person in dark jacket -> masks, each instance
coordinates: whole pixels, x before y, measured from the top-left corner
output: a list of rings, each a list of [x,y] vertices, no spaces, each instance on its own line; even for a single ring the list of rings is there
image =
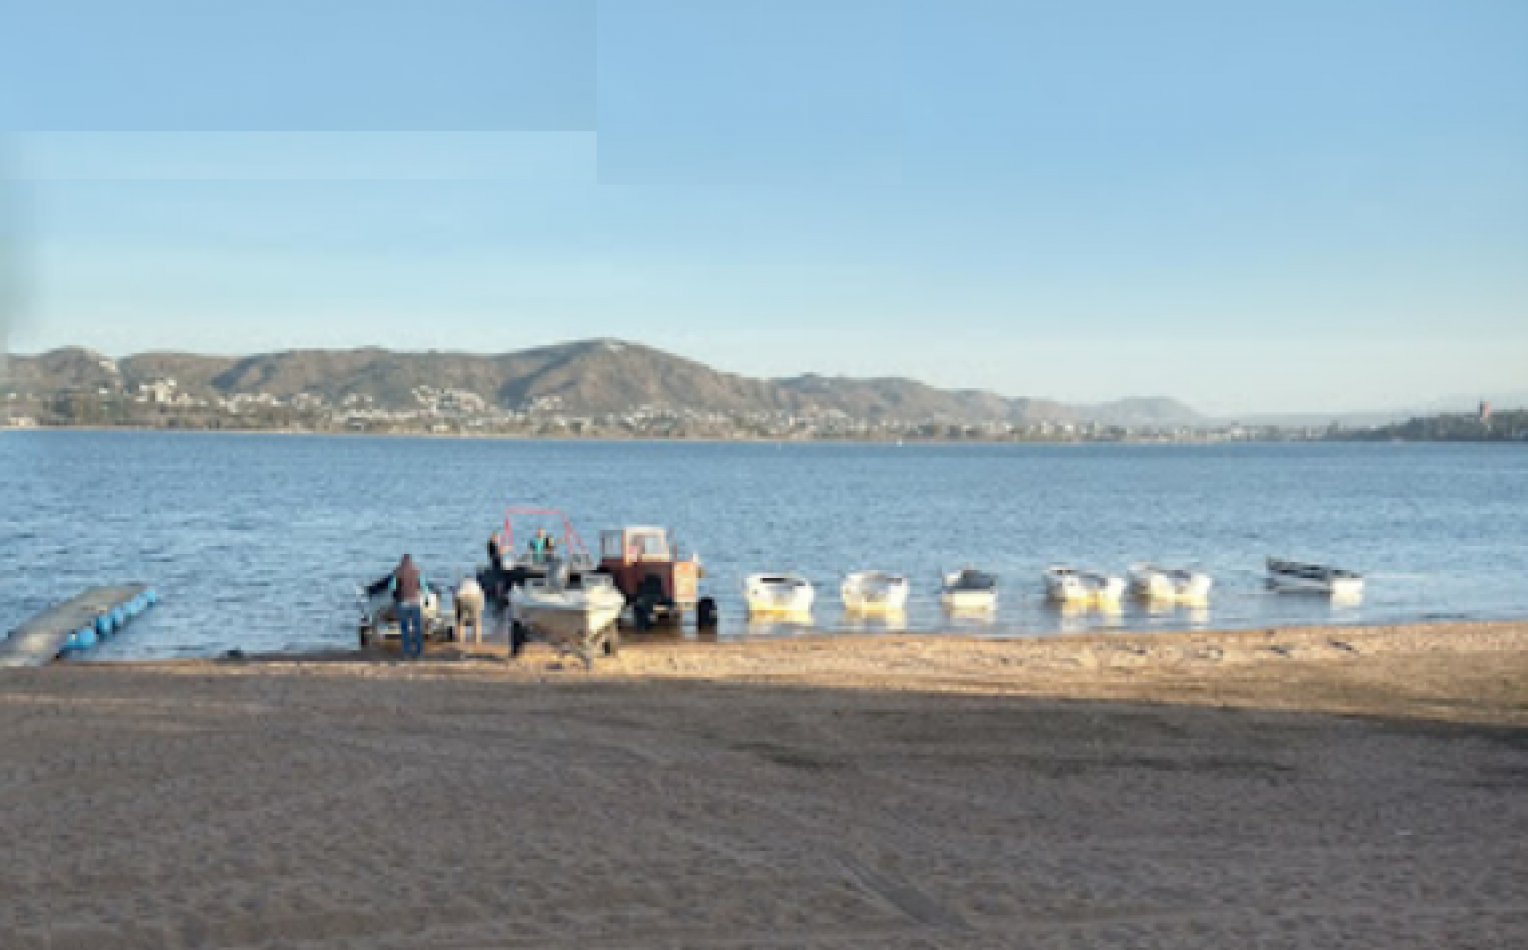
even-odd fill
[[[506,591],[507,582],[502,550],[497,534],[491,534],[487,541],[488,568],[478,576],[487,598],[496,603],[502,602]]]
[[[405,554],[392,575],[392,591],[400,627],[401,654],[407,659],[417,659],[423,652],[423,601],[427,583],[422,573],[409,554]]]

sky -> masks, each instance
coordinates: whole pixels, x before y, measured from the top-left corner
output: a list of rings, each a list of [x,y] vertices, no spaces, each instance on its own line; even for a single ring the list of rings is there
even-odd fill
[[[941,0],[261,0],[0,0],[0,341],[14,353],[79,343],[115,355],[157,349],[236,353],[314,346],[501,351],[590,336],[637,340],[746,375],[904,375],[939,385],[1076,401],[1167,394],[1210,413],[1344,411],[1405,406],[1447,395],[1528,390],[1528,3],[1517,0],[1153,0]]]

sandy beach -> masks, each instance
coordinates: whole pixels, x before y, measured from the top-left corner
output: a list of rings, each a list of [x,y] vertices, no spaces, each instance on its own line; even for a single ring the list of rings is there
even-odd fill
[[[0,948],[524,948],[1527,947],[1528,931],[1528,622],[986,640],[952,636],[814,637],[768,642],[635,644],[592,668],[540,646],[512,665],[489,649],[438,651],[419,664],[353,656],[73,665],[0,672]]]

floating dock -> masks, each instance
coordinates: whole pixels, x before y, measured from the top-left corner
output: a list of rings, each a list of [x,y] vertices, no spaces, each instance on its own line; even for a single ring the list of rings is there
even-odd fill
[[[157,594],[145,585],[93,587],[71,599],[52,607],[18,627],[0,643],[0,667],[31,667],[44,665],[61,656],[85,652],[115,634],[134,618],[157,602]]]

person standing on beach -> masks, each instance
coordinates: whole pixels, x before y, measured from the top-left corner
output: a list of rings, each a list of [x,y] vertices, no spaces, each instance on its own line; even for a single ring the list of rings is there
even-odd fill
[[[405,659],[417,659],[423,652],[423,594],[426,587],[424,576],[409,554],[405,554],[393,574],[393,594],[400,626],[400,637],[402,654]]]

